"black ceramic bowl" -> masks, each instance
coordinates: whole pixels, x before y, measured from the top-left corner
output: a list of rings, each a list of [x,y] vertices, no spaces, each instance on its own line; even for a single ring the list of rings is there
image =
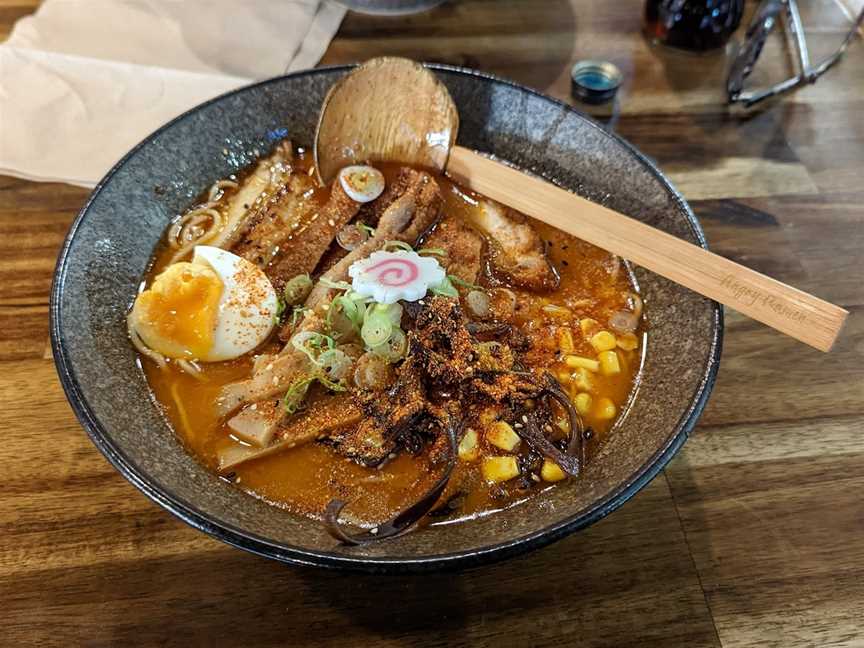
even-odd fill
[[[646,271],[635,270],[647,305],[650,336],[642,378],[628,412],[583,476],[506,511],[462,524],[430,527],[383,543],[351,548],[337,545],[318,523],[267,505],[218,479],[184,451],[152,397],[125,332],[124,312],[133,299],[156,244],[170,219],[187,208],[202,190],[270,148],[274,140],[287,134],[297,143],[311,143],[321,101],[329,87],[349,68],[312,70],[263,82],[223,95],[188,112],[161,128],[124,157],[97,187],[70,230],[56,267],[51,304],[53,353],[70,404],[98,448],[143,493],[191,525],[237,547],[285,562],[373,571],[415,570],[478,565],[545,545],[608,515],[650,481],[680,448],[705,405],[717,371],[722,331],[722,314],[718,305]],[[690,209],[664,176],[630,145],[565,105],[517,85],[461,69],[432,66],[453,95],[461,117],[459,144],[495,155],[569,189],[704,247],[704,234]]]

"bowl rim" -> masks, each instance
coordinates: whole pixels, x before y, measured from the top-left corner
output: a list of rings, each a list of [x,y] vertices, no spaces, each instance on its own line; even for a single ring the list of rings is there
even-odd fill
[[[303,76],[349,71],[355,64],[320,67],[270,78],[234,89],[194,106],[153,131],[120,159],[96,185],[70,227],[58,256],[52,281],[49,310],[51,347],[56,369],[69,404],[93,443],[120,474],[153,501],[191,526],[221,541],[254,554],[296,565],[381,573],[399,573],[463,569],[493,563],[545,546],[598,521],[625,503],[651,481],[677,453],[696,425],[716,381],[723,341],[724,317],[722,306],[712,300],[713,321],[711,347],[698,388],[668,441],[618,487],[583,511],[538,530],[511,540],[476,549],[412,558],[393,556],[357,557],[281,544],[222,521],[198,509],[194,504],[165,491],[114,444],[83,395],[75,371],[68,358],[63,338],[60,306],[67,268],[67,257],[77,231],[94,201],[116,173],[142,148],[167,129],[209,105],[252,89]],[[520,90],[550,102],[568,112],[573,113],[623,146],[667,189],[683,211],[700,245],[708,249],[704,231],[686,200],[654,163],[626,140],[568,104],[518,83],[476,70],[446,64],[424,63],[429,69],[470,77]]]

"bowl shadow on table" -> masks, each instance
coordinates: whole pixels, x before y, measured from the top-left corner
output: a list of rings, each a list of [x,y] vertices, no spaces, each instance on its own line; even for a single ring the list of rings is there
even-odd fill
[[[42,615],[69,615],[80,632],[82,618],[95,645],[118,645],[130,640],[139,645],[216,645],[232,636],[245,645],[282,645],[309,642],[319,646],[367,645],[386,646],[422,641],[424,646],[554,644],[566,636],[580,637],[580,646],[628,646],[638,637],[640,646],[715,645],[709,618],[665,478],[661,475],[615,514],[584,531],[527,556],[466,572],[410,575],[370,575],[293,567],[256,557],[202,538],[195,544],[201,551],[147,559],[145,546],[139,559],[58,571],[50,587],[19,583],[20,589],[41,591]],[[176,536],[175,522],[155,508],[136,523],[153,530],[144,534],[152,556],[162,536]]]

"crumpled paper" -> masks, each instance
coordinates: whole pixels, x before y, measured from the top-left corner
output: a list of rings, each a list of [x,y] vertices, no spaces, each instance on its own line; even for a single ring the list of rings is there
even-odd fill
[[[91,187],[131,148],[164,123],[201,102],[252,81],[314,66],[322,57],[346,11],[334,3],[317,0],[46,0],[35,15],[19,20],[7,42],[0,45],[0,173],[33,180],[66,182]]]

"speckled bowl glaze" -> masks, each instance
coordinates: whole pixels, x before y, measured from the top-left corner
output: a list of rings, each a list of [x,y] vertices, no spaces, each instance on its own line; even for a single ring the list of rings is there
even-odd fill
[[[561,484],[544,495],[497,514],[460,524],[430,527],[384,543],[352,548],[336,545],[320,524],[265,504],[216,478],[183,449],[152,397],[125,332],[124,317],[165,225],[211,183],[239,169],[286,134],[299,143],[311,144],[321,101],[329,87],[349,69],[341,67],[299,73],[259,83],[219,97],[184,114],[154,133],[122,159],[97,187],[69,232],[56,267],[51,304],[53,352],[69,401],[95,444],[125,477],[149,497],[191,525],[227,543],[258,554],[291,563],[373,571],[421,570],[475,566],[542,546],[605,517],[649,482],[681,447],[703,409],[717,372],[722,332],[722,314],[719,305],[646,271],[635,270],[647,305],[650,335],[642,379],[628,413],[581,479]],[[690,209],[664,176],[634,148],[566,105],[519,86],[466,70],[432,65],[452,93],[461,115],[460,144],[493,154],[571,190],[704,247],[704,234]]]

